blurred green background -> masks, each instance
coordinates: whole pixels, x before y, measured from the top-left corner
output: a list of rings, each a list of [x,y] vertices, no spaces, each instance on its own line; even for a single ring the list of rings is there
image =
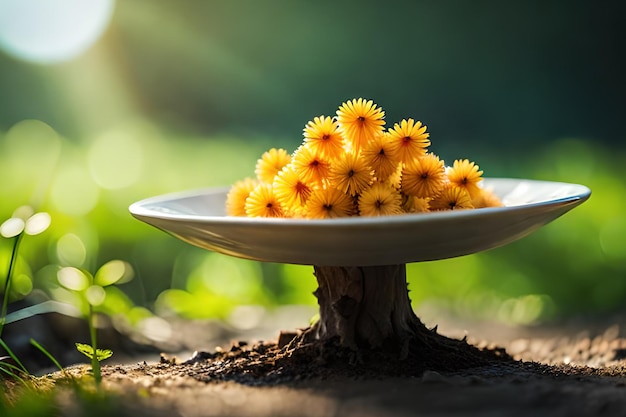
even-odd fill
[[[626,2],[544,1],[449,1],[336,2],[324,1],[134,1],[95,0],[86,6],[79,1],[2,0],[0,8],[0,222],[8,218],[16,207],[27,203],[52,215],[50,230],[24,240],[12,297],[34,303],[49,299],[66,300],[55,279],[57,265],[83,267],[92,271],[113,258],[130,262],[136,277],[109,296],[109,311],[132,317],[175,314],[193,318],[229,318],[243,306],[273,307],[288,304],[314,304],[312,267],[255,263],[206,252],[183,243],[130,217],[127,207],[136,200],[159,194],[201,187],[227,185],[253,173],[255,161],[269,146],[296,149],[306,122],[319,114],[332,115],[343,100],[368,97],[384,108],[388,125],[411,116],[429,125],[433,151],[449,161],[463,156],[476,161],[489,177],[512,177],[583,183],[594,191],[589,202],[529,237],[499,249],[457,259],[408,265],[411,293],[415,306],[431,303],[460,315],[524,324],[570,315],[623,310],[626,305],[626,185],[623,117],[626,112]],[[7,266],[12,242],[0,239],[0,271]]]

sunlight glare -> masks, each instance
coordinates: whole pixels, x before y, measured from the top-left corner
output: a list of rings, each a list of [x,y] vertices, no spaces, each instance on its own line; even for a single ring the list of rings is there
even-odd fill
[[[107,28],[112,18],[115,4],[114,0],[58,0],[52,1],[30,0],[3,0],[0,4],[0,48],[16,58],[37,63],[55,63],[69,60],[79,55],[88,49],[100,38]]]

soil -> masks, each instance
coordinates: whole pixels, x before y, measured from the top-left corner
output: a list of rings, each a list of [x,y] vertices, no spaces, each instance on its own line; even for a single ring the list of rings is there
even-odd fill
[[[156,360],[103,367],[104,386],[118,401],[117,415],[152,416],[440,416],[531,415],[535,416],[626,415],[626,338],[619,332],[626,322],[623,317],[591,321],[585,320],[533,328],[510,328],[505,326],[476,324],[469,333],[464,322],[443,323],[439,331],[448,334],[459,349],[452,355],[421,351],[401,360],[382,352],[357,353],[341,347],[333,340],[322,343],[293,343],[294,334],[283,333],[273,342],[238,341],[224,347],[188,355],[170,356],[163,354]],[[69,398],[63,403],[68,410],[76,408],[76,402]],[[68,368],[70,373],[83,374],[85,366]],[[52,378],[65,378],[58,373]],[[465,338],[468,333],[477,335]]]

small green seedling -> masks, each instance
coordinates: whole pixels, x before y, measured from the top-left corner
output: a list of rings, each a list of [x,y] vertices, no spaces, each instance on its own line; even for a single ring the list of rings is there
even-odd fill
[[[80,310],[83,316],[88,322],[90,338],[90,344],[76,343],[77,350],[91,360],[92,370],[96,384],[101,384],[101,375],[100,362],[112,356],[112,350],[98,348],[96,326],[97,314],[105,301],[107,294],[106,287],[118,283],[125,282],[132,278],[132,269],[128,263],[118,260],[112,260],[101,266],[94,275],[83,269],[72,267],[64,267],[59,270],[57,276],[59,283],[73,294],[77,296],[75,301],[80,305]]]
[[[87,344],[79,343],[75,343],[76,347],[78,351],[86,356],[90,359],[94,359],[94,350],[92,346]],[[108,349],[96,349],[95,354],[95,359],[99,362],[109,358],[113,355],[112,351]]]
[[[76,342],[75,344],[78,351],[83,354],[91,360],[92,366],[92,371],[97,384],[101,383],[101,372],[99,363],[104,360],[112,356],[113,352],[108,349],[101,349],[95,348],[95,356],[94,353],[94,347],[91,345]],[[95,347],[95,338],[92,338],[92,343]]]

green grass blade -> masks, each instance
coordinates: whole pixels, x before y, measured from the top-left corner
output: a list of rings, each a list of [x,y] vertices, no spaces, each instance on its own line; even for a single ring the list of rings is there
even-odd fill
[[[0,358],[0,367],[2,367],[6,369],[9,369],[14,370],[18,372],[23,373],[23,370],[18,366],[8,362],[4,362],[4,358],[5,359],[11,358],[7,356]]]
[[[27,374],[31,374],[30,373],[25,367],[22,363],[3,340],[0,337],[0,346],[5,349],[5,350],[9,355],[19,366],[22,371]]]
[[[60,364],[49,351],[48,351],[39,343],[35,340],[31,338],[30,343],[46,356],[47,356],[50,361],[61,371],[63,371],[63,367]]]
[[[26,380],[19,376],[19,375],[22,371],[19,367],[8,363],[0,363],[0,372],[3,372],[13,378],[14,378],[19,381],[25,386],[26,386]]]

